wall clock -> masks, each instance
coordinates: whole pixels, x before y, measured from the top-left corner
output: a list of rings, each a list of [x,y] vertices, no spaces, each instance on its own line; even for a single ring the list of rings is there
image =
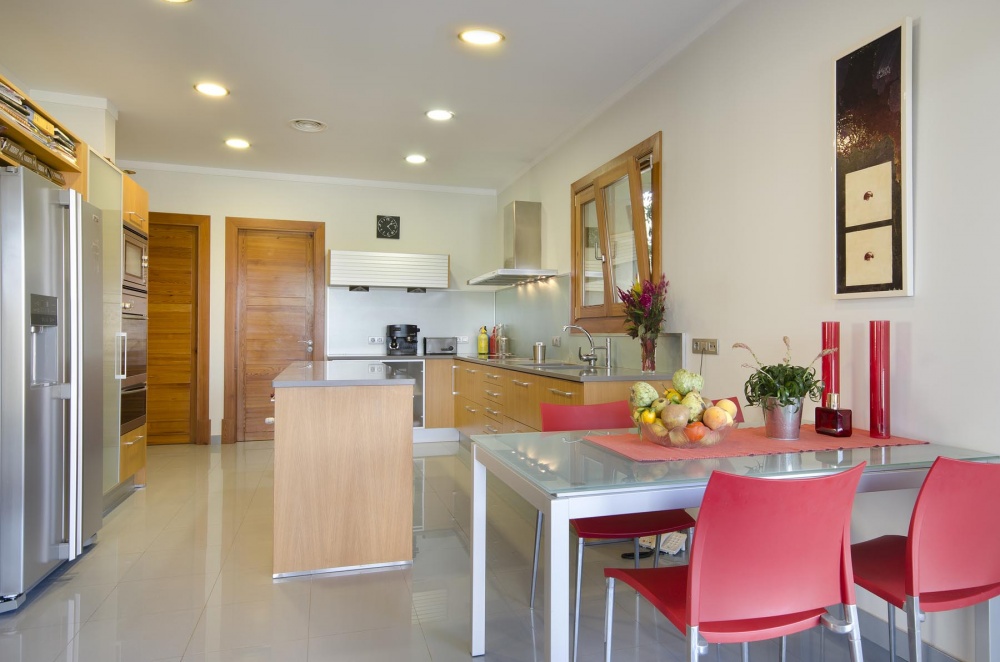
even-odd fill
[[[400,235],[400,216],[395,216],[377,215],[377,238],[399,239]]]

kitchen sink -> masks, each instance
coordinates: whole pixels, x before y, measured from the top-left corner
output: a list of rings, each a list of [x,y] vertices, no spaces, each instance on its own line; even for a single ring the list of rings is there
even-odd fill
[[[570,363],[555,361],[535,362],[531,359],[527,358],[507,358],[505,359],[497,359],[497,363],[505,364],[519,367],[556,369],[557,368],[574,368],[583,367],[578,363]]]

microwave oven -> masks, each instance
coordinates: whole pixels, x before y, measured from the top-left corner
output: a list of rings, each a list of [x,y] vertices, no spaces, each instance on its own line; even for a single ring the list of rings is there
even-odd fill
[[[147,288],[148,256],[148,239],[145,235],[127,226],[123,226],[122,284],[124,288],[146,292]]]

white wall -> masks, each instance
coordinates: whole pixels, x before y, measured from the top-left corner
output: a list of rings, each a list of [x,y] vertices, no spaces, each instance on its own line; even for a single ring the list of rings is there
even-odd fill
[[[433,190],[343,184],[317,178],[305,182],[294,178],[220,174],[163,169],[148,164],[124,162],[119,165],[137,170],[136,181],[149,192],[151,211],[207,215],[211,216],[210,359],[210,411],[212,435],[220,434],[223,409],[225,266],[225,222],[226,216],[326,222],[326,248],[450,254],[451,287],[457,288],[495,262],[496,248],[481,237],[493,236],[496,219],[496,197],[487,191]],[[401,216],[400,240],[376,239],[375,220],[378,214]],[[373,328],[387,324],[420,322],[386,313],[371,322]],[[479,290],[473,296],[488,297],[488,309],[492,317],[492,295]],[[349,353],[364,350],[353,345],[338,348]],[[470,324],[486,324],[489,320],[476,320]],[[366,315],[363,310],[347,314]]]
[[[733,342],[747,342],[763,360],[780,360],[784,334],[792,339],[794,361],[809,361],[819,350],[823,320],[842,321],[842,403],[853,410],[856,427],[868,427],[867,321],[891,320],[891,420],[893,433],[985,450],[1000,449],[991,421],[976,412],[978,402],[991,412],[1000,400],[1000,360],[991,348],[994,331],[1000,327],[1000,306],[991,290],[1000,280],[1000,225],[995,201],[996,154],[1000,153],[1000,81],[999,3],[993,0],[864,1],[747,0],[691,45],[499,195],[499,207],[516,198],[542,201],[545,264],[565,272],[569,267],[569,183],[657,131],[663,130],[664,269],[669,281],[667,329],[719,339],[720,355],[706,360],[704,374],[712,392],[742,392],[748,356],[730,349]],[[833,60],[906,16],[914,17],[914,157],[915,297],[909,298],[833,300]],[[855,540],[888,531],[904,532],[914,494],[862,495],[855,506]],[[960,659],[973,659],[971,613],[930,615],[924,632],[928,641]],[[862,595],[861,606],[884,619],[884,603]]]

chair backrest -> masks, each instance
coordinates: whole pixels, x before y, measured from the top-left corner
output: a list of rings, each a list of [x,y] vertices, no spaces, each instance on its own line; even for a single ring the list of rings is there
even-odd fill
[[[635,427],[627,400],[604,403],[585,405],[560,405],[544,403],[540,403],[540,409],[543,432]]]
[[[929,471],[917,497],[910,523],[906,565],[906,591],[908,595],[983,587],[1000,583],[1000,465],[956,460],[939,457]],[[976,603],[989,597],[974,593],[950,604],[947,608],[956,608]]]
[[[698,516],[692,545],[688,589],[690,626],[705,622],[758,618],[796,613],[837,604],[855,604],[850,549],[850,518],[854,497],[864,464],[826,477],[795,479],[770,479],[742,476],[716,471],[711,474]]]

